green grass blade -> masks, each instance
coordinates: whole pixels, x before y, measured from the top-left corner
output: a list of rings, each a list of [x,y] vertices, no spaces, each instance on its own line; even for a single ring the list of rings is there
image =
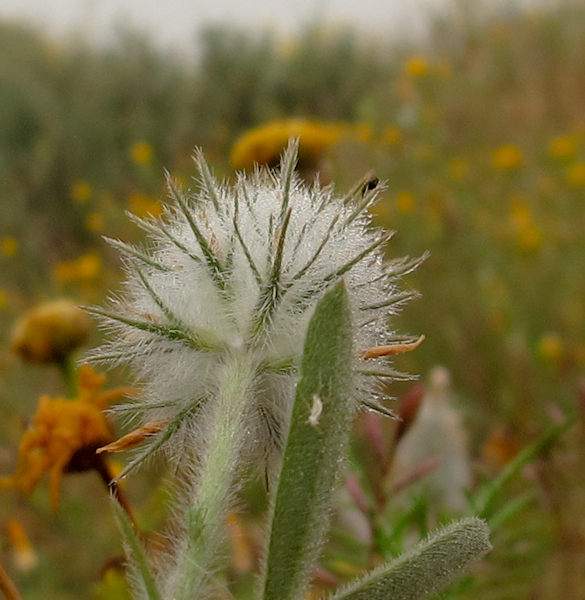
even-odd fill
[[[143,546],[136,533],[133,525],[125,511],[116,499],[112,498],[112,504],[116,519],[121,530],[126,548],[126,553],[130,563],[130,570],[134,580],[134,584],[140,586],[142,592],[147,595],[145,597],[149,600],[163,600],[157,588],[154,575],[151,570]]]
[[[342,282],[328,292],[318,304],[308,330],[289,434],[286,444],[273,512],[268,553],[264,570],[264,600],[290,600],[301,597],[319,556],[327,528],[333,493],[339,480],[341,464],[346,452],[354,406],[352,372],[353,355],[350,316],[345,289]]]
[[[552,427],[539,439],[519,452],[514,459],[507,464],[498,477],[482,486],[475,495],[472,501],[473,511],[479,516],[483,518],[488,519],[491,513],[494,501],[507,484],[528,464],[549,447],[567,430],[575,423],[575,419],[570,419]]]

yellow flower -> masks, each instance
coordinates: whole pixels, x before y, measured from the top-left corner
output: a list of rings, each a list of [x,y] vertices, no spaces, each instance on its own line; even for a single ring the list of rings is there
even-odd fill
[[[563,351],[563,346],[562,341],[559,335],[555,333],[550,332],[545,334],[539,339],[537,348],[539,356],[546,361],[557,361],[561,358]]]
[[[95,450],[112,439],[113,433],[103,411],[115,400],[134,391],[127,388],[118,388],[105,392],[100,391],[105,382],[105,375],[96,374],[87,364],[80,368],[79,397],[73,400],[43,396],[39,399],[38,407],[31,426],[23,435],[18,450],[18,462],[16,472],[11,476],[0,478],[0,488],[15,488],[27,494],[31,494],[44,474],[49,473],[49,483],[51,504],[54,509],[58,509],[61,478],[65,472],[79,472],[93,468],[92,461],[95,456]]]
[[[86,220],[86,227],[88,231],[94,232],[98,232],[102,230],[104,225],[104,217],[102,213],[97,212],[93,212],[88,214]]]
[[[393,126],[388,126],[383,129],[382,135],[382,142],[388,144],[393,145],[397,145],[402,142],[403,138],[401,130],[397,127]]]
[[[280,156],[286,147],[290,138],[299,138],[299,163],[301,167],[316,167],[319,161],[327,147],[341,140],[350,130],[347,126],[340,124],[327,124],[296,119],[271,122],[248,131],[237,140],[232,149],[230,161],[235,168],[252,169],[256,164],[274,167],[278,165]],[[359,135],[359,130],[355,132]]]
[[[12,257],[16,255],[18,251],[18,242],[15,238],[10,236],[7,236],[2,238],[0,242],[0,255],[7,257]]]
[[[581,186],[585,185],[585,163],[576,163],[567,168],[567,180],[570,185],[577,186]]]
[[[542,233],[539,227],[534,223],[529,226],[519,231],[517,239],[518,245],[522,250],[537,250],[542,244]]]
[[[91,321],[88,315],[71,302],[67,300],[57,300],[39,305],[23,316],[15,325],[12,336],[12,350],[26,361],[37,363],[61,362],[72,352],[88,339],[91,329]]]
[[[80,256],[77,260],[59,262],[55,268],[54,275],[59,281],[68,282],[74,281],[89,282],[96,280],[101,273],[102,267],[102,262],[100,256],[96,252],[90,251]]]
[[[511,209],[511,219],[516,235],[516,240],[519,247],[523,250],[534,250],[538,248],[542,245],[542,233],[539,227],[535,221],[531,210],[527,205],[520,201],[515,201]]]
[[[83,203],[87,202],[90,198],[92,194],[92,187],[88,182],[84,181],[76,181],[71,185],[70,194],[71,199],[75,202],[79,203]]]
[[[151,144],[145,141],[134,142],[130,148],[130,157],[133,163],[140,165],[150,163],[153,157],[153,148]]]
[[[422,77],[426,75],[429,71],[429,64],[427,59],[423,56],[412,56],[405,61],[403,69],[405,73],[412,77]]]
[[[516,229],[520,230],[531,225],[533,222],[533,217],[532,212],[529,207],[525,204],[519,199],[518,199],[513,202],[510,215],[512,222]]]
[[[506,145],[496,149],[492,153],[492,163],[495,169],[505,170],[517,168],[521,166],[523,161],[522,153],[518,147],[510,145]]]
[[[8,297],[7,293],[3,290],[0,289],[0,310],[4,309],[6,306],[8,302]]]
[[[398,211],[402,213],[409,213],[413,211],[415,206],[415,197],[413,193],[404,191],[400,192],[396,195],[396,206]]]
[[[568,158],[574,154],[576,147],[576,143],[574,138],[570,136],[559,136],[551,141],[549,145],[549,153],[552,157],[559,158]]]
[[[157,200],[153,199],[146,195],[141,193],[134,193],[130,195],[129,202],[129,210],[135,215],[142,218],[153,217],[157,217],[162,213],[163,207],[161,203]]]

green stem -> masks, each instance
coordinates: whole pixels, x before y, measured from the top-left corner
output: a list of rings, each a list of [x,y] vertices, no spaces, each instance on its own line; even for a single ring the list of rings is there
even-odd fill
[[[75,361],[68,355],[60,360],[58,363],[59,368],[64,381],[68,398],[73,399],[77,397],[78,393],[77,376],[75,366]]]
[[[225,524],[234,487],[242,446],[245,441],[246,426],[249,413],[248,398],[254,375],[248,356],[244,354],[232,357],[225,365],[223,382],[214,401],[215,405],[211,421],[205,454],[197,468],[198,483],[194,500],[187,510],[185,516],[188,538],[177,565],[177,588],[173,597],[177,600],[192,600],[203,596],[202,591],[206,586],[219,550],[225,538]]]

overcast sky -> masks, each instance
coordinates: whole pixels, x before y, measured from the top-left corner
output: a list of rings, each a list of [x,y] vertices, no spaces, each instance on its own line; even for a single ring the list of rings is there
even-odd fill
[[[116,24],[122,24],[146,31],[159,44],[166,47],[185,48],[194,42],[194,33],[207,23],[232,23],[240,26],[262,28],[269,27],[285,33],[293,32],[306,23],[316,21],[326,24],[351,24],[365,33],[400,32],[420,31],[425,18],[431,10],[450,4],[449,0],[218,0],[0,0],[0,18],[18,19],[34,23],[48,33],[62,35],[77,32],[97,40],[107,39]],[[489,4],[508,3],[541,3],[555,0],[483,0]]]
[[[75,30],[96,39],[104,39],[112,29],[112,24],[121,23],[145,30],[159,43],[165,46],[181,47],[193,41],[193,33],[208,23],[233,23],[244,27],[274,28],[285,33],[293,32],[305,23],[317,20],[326,24],[351,23],[363,31],[382,32],[405,27],[418,29],[422,14],[428,13],[428,7],[442,5],[446,0],[213,0],[0,0],[0,17],[25,20],[36,24],[49,33],[67,34]]]

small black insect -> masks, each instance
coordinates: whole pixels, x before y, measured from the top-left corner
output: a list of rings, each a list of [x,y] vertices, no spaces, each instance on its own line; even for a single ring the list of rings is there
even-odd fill
[[[363,185],[362,190],[362,196],[364,196],[370,191],[374,189],[378,186],[379,182],[378,178],[374,176],[373,176]]]

